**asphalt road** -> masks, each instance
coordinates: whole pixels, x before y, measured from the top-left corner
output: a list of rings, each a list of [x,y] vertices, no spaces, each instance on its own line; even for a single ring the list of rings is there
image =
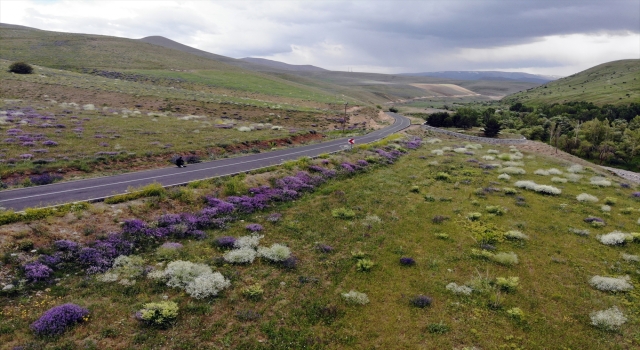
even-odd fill
[[[321,154],[337,152],[349,148],[347,138],[342,138],[322,143],[244,156],[194,164],[190,164],[185,168],[170,167],[103,177],[56,183],[48,185],[0,191],[0,207],[17,211],[30,207],[42,207],[78,201],[95,201],[118,194],[125,193],[129,187],[141,187],[156,181],[166,187],[184,184],[193,181],[245,172],[278,164],[305,156],[315,157]],[[375,141],[406,128],[410,125],[410,120],[400,115],[388,112],[396,120],[391,126],[378,130],[366,135],[355,138],[356,145]]]

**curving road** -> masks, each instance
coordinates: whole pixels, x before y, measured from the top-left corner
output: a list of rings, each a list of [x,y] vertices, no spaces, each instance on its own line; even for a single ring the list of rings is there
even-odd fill
[[[129,187],[141,187],[156,181],[166,187],[184,184],[193,181],[245,172],[278,164],[305,156],[314,157],[324,153],[333,153],[349,148],[346,137],[322,143],[245,156],[195,164],[191,164],[186,168],[171,167],[97,178],[57,183],[48,185],[9,190],[0,192],[0,207],[18,211],[30,207],[42,207],[77,201],[97,201],[116,194],[125,193]],[[356,138],[356,144],[369,143],[380,139],[410,126],[410,120],[398,114],[387,112],[395,121],[393,125]]]

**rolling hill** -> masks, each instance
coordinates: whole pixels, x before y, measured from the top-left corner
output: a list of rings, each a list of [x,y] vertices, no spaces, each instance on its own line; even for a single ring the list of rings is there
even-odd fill
[[[534,105],[539,104],[561,103],[572,101],[587,101],[598,105],[611,104],[626,104],[640,102],[640,59],[629,59],[605,63],[561,79],[547,83],[541,86],[507,96],[503,101],[510,103],[520,102]]]
[[[541,84],[558,79],[555,77],[518,72],[488,71],[441,71],[439,72],[407,73],[400,74],[406,76],[424,76],[450,79],[465,80],[494,80],[517,81]]]

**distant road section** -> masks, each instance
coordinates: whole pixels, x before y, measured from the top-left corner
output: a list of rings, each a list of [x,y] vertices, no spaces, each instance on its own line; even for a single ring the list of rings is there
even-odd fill
[[[48,185],[9,190],[0,192],[0,207],[18,211],[30,207],[42,207],[78,201],[95,201],[118,194],[125,193],[129,187],[140,187],[156,182],[166,187],[184,184],[193,181],[245,172],[256,169],[276,165],[305,156],[314,157],[324,153],[337,152],[348,148],[348,138],[342,138],[322,143],[256,154],[235,158],[230,158],[195,164],[191,164],[186,168],[171,167],[104,177],[57,183]],[[366,135],[354,138],[356,145],[375,141],[406,128],[410,126],[410,120],[398,114],[392,113],[386,113],[395,119],[395,123],[386,128],[378,130]]]

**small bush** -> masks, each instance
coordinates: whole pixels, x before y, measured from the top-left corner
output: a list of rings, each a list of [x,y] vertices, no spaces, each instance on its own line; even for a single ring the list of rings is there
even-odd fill
[[[515,230],[512,230],[505,233],[504,237],[510,240],[528,240],[529,238],[527,235],[519,231]]]
[[[15,73],[18,74],[32,74],[33,72],[33,67],[27,63],[23,62],[13,62],[9,67],[9,72]]]
[[[497,277],[495,283],[497,287],[501,290],[509,293],[514,292],[516,291],[519,284],[519,278],[517,277],[506,277],[508,278],[501,277]]]
[[[617,199],[613,197],[606,197],[604,200],[605,204],[608,205],[615,205],[617,203]]]
[[[478,212],[472,212],[467,215],[467,219],[471,221],[475,221],[479,220],[482,216],[482,214]]]
[[[240,249],[235,249],[225,253],[223,257],[225,261],[232,263],[240,264],[244,264],[251,263],[255,260],[257,254],[255,249],[251,248],[238,248]]]
[[[450,331],[450,327],[447,325],[443,323],[432,323],[427,326],[427,330],[429,333],[436,334],[444,334]]]
[[[608,309],[594,312],[590,314],[591,322],[592,325],[598,328],[609,331],[615,331],[627,321],[627,319],[621,311],[615,306]]]
[[[415,265],[415,261],[413,258],[409,257],[403,257],[401,258],[400,259],[400,264],[404,266],[411,266]]]
[[[592,177],[590,180],[590,184],[601,187],[607,187],[611,186],[611,181],[607,180],[606,178],[600,177]]]
[[[499,216],[503,215],[505,211],[504,208],[503,208],[499,206],[488,206],[485,208],[488,213],[493,214]]]
[[[451,175],[445,172],[438,172],[435,177],[436,180],[444,181],[448,181],[451,180]]]
[[[354,211],[350,209],[346,208],[338,208],[332,210],[332,217],[337,218],[345,220],[349,220],[355,218],[356,215]]]
[[[246,298],[252,300],[260,300],[264,294],[264,290],[258,283],[255,284],[247,287],[242,290],[242,295]]]
[[[511,179],[511,176],[505,173],[503,173],[498,176],[499,181],[500,180],[504,180],[507,181]]]
[[[136,314],[136,318],[151,326],[161,328],[167,328],[174,322],[178,315],[179,309],[178,305],[174,302],[170,301],[164,301],[156,303],[148,303],[143,305],[143,309],[139,310]]]
[[[518,194],[518,191],[516,189],[508,187],[504,187],[502,190],[505,195],[510,195],[510,196]]]
[[[258,256],[273,262],[279,262],[283,261],[287,259],[291,256],[291,252],[289,248],[281,244],[275,243],[268,248],[264,247],[258,247]]]
[[[552,182],[557,183],[566,183],[567,181],[567,179],[566,178],[556,177],[552,177],[551,180]]]
[[[517,255],[513,252],[499,252],[501,253],[497,253],[490,259],[493,261],[499,264],[509,266],[513,265],[518,264],[518,259]]]
[[[633,240],[633,236],[619,231],[614,231],[607,234],[598,236],[597,239],[603,244],[611,246],[623,245],[629,241]]]
[[[437,215],[432,218],[432,222],[435,224],[439,224],[449,219],[449,217],[440,215]]]
[[[353,290],[349,291],[351,292],[341,294],[342,298],[348,303],[352,304],[363,305],[369,303],[369,299],[367,295],[368,294],[358,292]]]
[[[375,264],[372,260],[368,259],[359,259],[356,264],[356,267],[358,271],[363,272],[368,272],[372,269]]]
[[[515,307],[511,308],[506,311],[507,315],[513,319],[518,322],[523,322],[525,319],[525,315],[523,311],[519,308],[518,307]]]
[[[435,202],[436,200],[436,198],[434,196],[430,195],[425,195],[424,198],[426,202]]]
[[[506,174],[515,175],[521,175],[526,174],[526,171],[524,169],[517,167],[506,167],[501,169],[501,171]]]

